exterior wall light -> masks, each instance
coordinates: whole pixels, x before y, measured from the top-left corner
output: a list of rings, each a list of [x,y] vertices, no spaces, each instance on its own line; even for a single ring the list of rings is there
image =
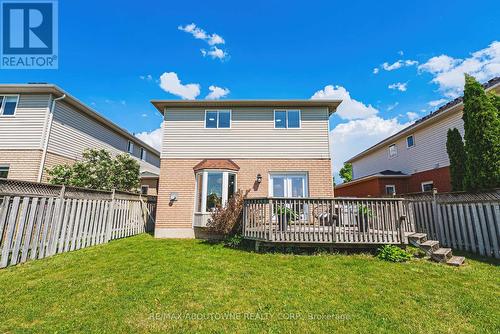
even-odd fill
[[[262,175],[259,173],[258,175],[257,173],[256,182],[260,184],[262,181]]]

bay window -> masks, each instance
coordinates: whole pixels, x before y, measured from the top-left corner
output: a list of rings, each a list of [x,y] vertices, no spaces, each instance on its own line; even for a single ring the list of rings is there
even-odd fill
[[[196,175],[196,192],[195,211],[198,213],[206,213],[211,211],[218,206],[224,206],[231,197],[236,191],[236,175],[234,172],[221,170],[201,170]]]

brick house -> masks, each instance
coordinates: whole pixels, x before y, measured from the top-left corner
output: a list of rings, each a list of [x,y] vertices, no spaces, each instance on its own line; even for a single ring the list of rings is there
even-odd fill
[[[255,100],[185,101],[157,100],[152,103],[164,117],[157,215],[154,237],[165,238],[191,238],[202,236],[212,209],[216,203],[224,204],[237,189],[249,190],[248,197],[329,197],[333,196],[328,124],[329,117],[336,109],[341,101],[325,100]]]
[[[351,158],[347,162],[352,164],[353,170],[353,181],[335,186],[335,192],[336,196],[375,197],[395,194],[429,191],[435,188],[440,192],[451,192],[450,163],[446,149],[447,131],[451,128],[458,128],[463,138],[464,132],[464,125],[462,120],[463,108],[463,99],[460,97],[444,105],[434,112],[418,120],[411,125]],[[483,84],[486,90],[500,94],[500,76]]]
[[[89,148],[106,149],[114,155],[126,152],[138,161],[141,167],[141,175],[145,176],[142,191],[151,194],[156,194],[156,185],[159,173],[159,152],[130,133],[102,116],[57,86],[50,84],[2,84],[0,88],[0,177],[14,179],[39,182],[47,180],[46,169],[58,164],[71,164],[80,159],[84,150]]]

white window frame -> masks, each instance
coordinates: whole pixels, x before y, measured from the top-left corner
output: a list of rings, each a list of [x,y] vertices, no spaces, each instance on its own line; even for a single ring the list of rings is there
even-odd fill
[[[149,185],[141,185],[141,195],[147,195],[149,190]],[[144,194],[143,189],[146,189],[146,191]]]
[[[387,184],[389,185],[385,185],[385,195],[395,195],[397,190],[396,191],[396,186],[393,184]],[[392,188],[394,191],[392,193],[388,193],[388,188]]]
[[[303,177],[303,181],[304,197],[308,197],[309,192],[308,183],[309,182],[308,177],[308,172],[299,171],[295,172],[268,172],[268,191],[269,197],[274,197],[273,190],[273,177],[284,177],[286,182],[284,192],[287,193],[286,189],[291,189],[291,181],[290,177],[296,176]],[[285,193],[285,197],[289,198],[288,197]],[[294,198],[291,195],[290,198]],[[301,197],[296,197],[299,198]]]
[[[273,125],[274,129],[282,130],[291,129],[301,129],[301,123],[302,125],[301,118],[301,114],[302,114],[300,109],[275,109],[273,112]],[[289,118],[288,116],[288,112],[290,111],[298,111],[299,115],[299,127],[297,127],[289,128],[288,123]],[[276,127],[276,112],[282,112],[283,110],[286,114],[286,123],[284,128],[280,128]]]
[[[413,134],[406,137],[406,147],[409,149],[415,147],[415,137]],[[413,145],[411,146],[408,145],[408,138],[409,138],[412,137],[413,139]]]
[[[207,129],[211,130],[218,129],[231,129],[232,127],[232,110],[230,109],[208,109],[206,110],[205,111],[204,124],[204,128]],[[229,127],[225,127],[221,128],[219,126],[219,112],[229,112],[230,119],[229,120]],[[209,112],[215,112],[217,113],[216,122],[216,126],[215,128],[211,128],[207,127],[207,122],[206,124],[207,117],[207,113]]]
[[[421,183],[421,188],[422,192],[425,192],[424,187],[426,185],[427,185],[431,184],[433,187],[434,189],[434,186],[433,181],[426,181]]]
[[[142,147],[141,148],[140,150],[141,158],[142,161],[146,161],[147,153],[146,149]]]
[[[234,194],[237,190],[238,180],[238,175],[236,171],[223,169],[206,169],[195,172],[195,199],[194,210],[195,214],[210,214],[206,207],[208,186],[208,173],[223,173],[222,182],[222,206],[226,206],[228,199],[228,192],[229,174],[235,174],[235,187]],[[196,204],[198,197],[198,175],[201,174],[202,176],[201,183],[202,181],[201,194],[202,198],[201,203],[201,210],[197,211]]]
[[[3,97],[2,102],[0,106],[0,117],[15,117],[15,115],[16,115],[19,102],[19,95],[13,94],[0,94],[0,96],[2,96]],[[10,115],[4,115],[4,106],[6,101],[6,97],[15,97],[17,98],[16,102],[16,106],[14,112],[14,114]]]
[[[133,154],[134,150],[134,144],[133,142],[129,140],[127,146],[127,151],[129,154]]]
[[[392,144],[391,143],[388,147],[388,155],[389,159],[392,159],[397,157],[398,155],[398,148],[396,143]],[[394,145],[395,150],[395,154],[393,155],[391,155],[391,147],[393,147]]]

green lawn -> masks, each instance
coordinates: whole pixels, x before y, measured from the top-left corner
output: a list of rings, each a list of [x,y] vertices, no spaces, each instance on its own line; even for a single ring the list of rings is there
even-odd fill
[[[156,240],[147,234],[0,270],[0,332],[110,332],[227,332],[274,333],[285,332],[374,333],[385,332],[410,333],[498,333],[500,329],[500,268],[497,263],[467,259],[467,265],[459,268],[436,264],[425,260],[413,260],[409,263],[395,264],[382,261],[370,255],[302,255],[262,254],[230,249],[193,240]]]

